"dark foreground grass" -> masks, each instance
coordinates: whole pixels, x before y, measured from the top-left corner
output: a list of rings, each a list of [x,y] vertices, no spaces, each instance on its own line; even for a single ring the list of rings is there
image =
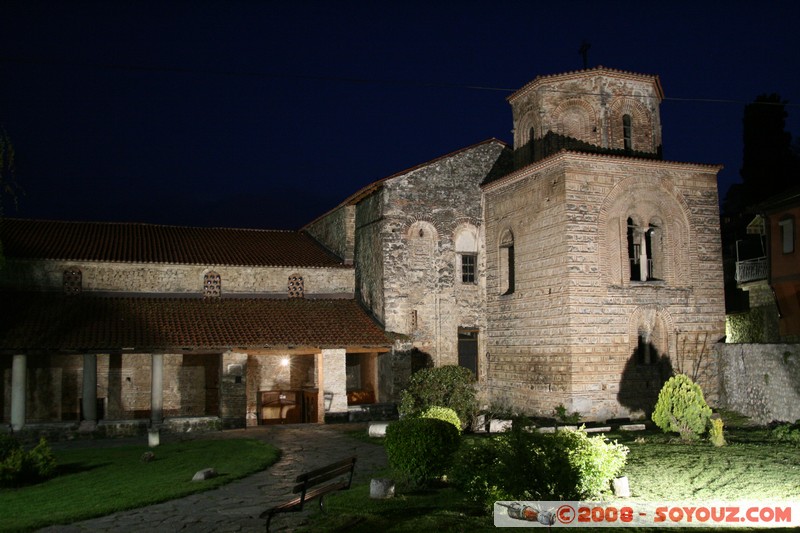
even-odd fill
[[[58,476],[41,484],[13,489],[0,489],[0,531],[27,531],[55,524],[65,524],[165,501],[214,488],[264,469],[276,462],[281,452],[266,443],[250,439],[229,439],[225,440],[197,440],[161,445],[154,449],[155,460],[142,463],[142,454],[151,450],[146,446],[102,447],[54,451],[58,465]],[[200,482],[191,482],[193,476],[199,469],[215,468],[219,476]]]
[[[726,432],[728,446],[717,448],[704,441],[691,444],[682,443],[660,432],[644,432],[609,434],[609,438],[617,440],[631,449],[623,475],[628,476],[632,494],[631,501],[720,501],[755,500],[766,503],[770,501],[797,501],[800,497],[800,447],[771,440],[767,429],[743,428]],[[313,532],[369,532],[496,531],[492,519],[453,488],[445,485],[426,491],[407,491],[398,486],[397,498],[386,500],[369,499],[369,486],[367,482],[326,498],[327,513],[314,515],[304,531]],[[625,527],[624,531],[647,531],[655,529]],[[711,528],[691,528],[692,532]],[[605,500],[614,500],[614,496],[606,496]]]

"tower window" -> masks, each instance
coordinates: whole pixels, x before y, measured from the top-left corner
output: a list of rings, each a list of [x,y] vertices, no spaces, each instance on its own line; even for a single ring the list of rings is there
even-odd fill
[[[500,270],[500,294],[512,294],[515,289],[515,270],[514,247],[514,240],[513,235],[509,229],[503,235],[500,242],[499,254]]]
[[[623,117],[623,131],[624,149],[627,151],[632,150],[632,137],[631,116],[626,113]]]
[[[659,279],[663,275],[662,264],[661,236],[657,225],[651,224],[644,230],[635,223],[632,218],[627,218],[627,235],[630,281],[651,281]]]

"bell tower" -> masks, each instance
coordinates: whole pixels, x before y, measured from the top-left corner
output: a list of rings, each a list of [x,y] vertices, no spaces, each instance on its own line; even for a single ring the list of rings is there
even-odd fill
[[[661,159],[661,141],[660,104],[664,96],[658,76],[636,74],[602,67],[549,76],[538,77],[508,98],[513,113],[515,165],[518,168],[545,158],[563,149],[577,151],[627,155],[642,158]]]

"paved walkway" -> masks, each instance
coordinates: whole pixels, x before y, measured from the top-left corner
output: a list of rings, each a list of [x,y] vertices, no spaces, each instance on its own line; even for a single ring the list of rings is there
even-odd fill
[[[266,521],[257,517],[266,509],[287,499],[296,476],[303,472],[352,455],[358,456],[354,481],[369,480],[372,474],[387,464],[384,447],[355,439],[343,432],[355,429],[367,432],[367,424],[342,424],[320,425],[305,425],[265,426],[243,430],[233,430],[203,435],[199,438],[257,438],[282,449],[282,457],[276,464],[264,471],[222,487],[176,500],[72,524],[53,526],[38,531],[49,533],[111,532],[118,533],[148,532],[153,533],[184,531],[193,533],[215,532],[263,532]],[[301,513],[287,513],[276,515],[271,524],[271,531],[291,531],[304,522],[317,506],[315,501]]]

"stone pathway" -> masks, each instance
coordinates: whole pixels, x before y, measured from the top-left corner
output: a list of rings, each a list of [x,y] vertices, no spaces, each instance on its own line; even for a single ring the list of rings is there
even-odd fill
[[[203,533],[265,531],[265,520],[257,517],[266,509],[288,499],[295,477],[303,472],[352,455],[357,455],[354,482],[369,480],[373,473],[387,465],[384,447],[355,439],[343,433],[352,429],[367,431],[367,424],[336,424],[326,425],[304,424],[306,425],[265,426],[243,430],[234,430],[202,435],[198,438],[257,438],[282,449],[282,457],[276,464],[264,471],[214,490],[163,503],[72,524],[52,526],[38,531],[49,533],[111,532],[118,533],[151,532],[179,532]],[[315,501],[301,513],[288,513],[276,515],[271,522],[271,531],[292,531],[319,507]]]

